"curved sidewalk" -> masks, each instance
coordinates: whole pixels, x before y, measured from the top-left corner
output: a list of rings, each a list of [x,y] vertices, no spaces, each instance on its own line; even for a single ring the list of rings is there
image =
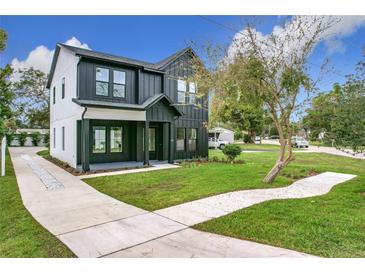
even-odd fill
[[[310,255],[294,251],[194,230],[188,227],[190,225],[224,215],[241,208],[270,199],[285,198],[297,198],[323,194],[329,191],[331,187],[354,177],[353,175],[326,173],[299,181],[287,188],[241,191],[223,194],[160,210],[152,213],[114,199],[97,191],[76,177],[46,160],[36,154],[39,148],[29,148],[10,148],[11,157],[14,167],[22,199],[25,206],[32,215],[38,222],[69,247],[79,257],[305,257]]]

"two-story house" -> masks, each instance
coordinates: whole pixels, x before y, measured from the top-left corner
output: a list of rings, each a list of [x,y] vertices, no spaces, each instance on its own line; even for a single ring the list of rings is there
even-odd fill
[[[167,161],[171,163],[177,159],[185,159],[208,156],[208,138],[207,127],[208,115],[206,97],[197,98],[197,84],[188,81],[192,73],[191,60],[195,54],[191,48],[184,49],[157,63],[145,62],[61,44],[57,44],[52,63],[47,86],[50,91],[50,155],[69,164],[73,167],[88,171],[91,164],[102,163],[134,162],[149,165],[150,160]]]

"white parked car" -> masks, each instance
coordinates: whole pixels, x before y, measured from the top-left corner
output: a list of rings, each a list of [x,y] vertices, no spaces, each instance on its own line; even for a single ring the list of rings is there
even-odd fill
[[[292,137],[292,147],[299,148],[308,148],[309,146],[309,142],[302,137],[301,137],[296,136]]]
[[[221,140],[217,139],[217,140],[213,137],[209,137],[208,140],[208,144],[209,148],[216,148],[216,147],[222,150],[224,149],[225,145],[229,144],[230,143],[229,141]]]

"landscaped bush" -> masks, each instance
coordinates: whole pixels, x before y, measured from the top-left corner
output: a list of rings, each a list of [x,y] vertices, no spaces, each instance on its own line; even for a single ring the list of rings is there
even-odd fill
[[[17,136],[18,141],[20,146],[24,146],[25,145],[26,139],[28,135],[28,133],[26,132],[20,132]]]
[[[243,139],[244,142],[247,143],[252,143],[252,139],[251,136],[247,135],[249,134],[244,134]]]
[[[240,146],[239,146],[235,144],[227,144],[222,151],[227,157],[230,162],[233,163],[234,159],[241,154],[241,150]]]
[[[32,143],[34,146],[38,146],[39,142],[40,144],[41,138],[41,134],[38,132],[34,132],[29,135],[31,138]]]
[[[15,137],[14,133],[13,132],[9,132],[5,134],[7,143],[7,146],[10,146]]]
[[[43,138],[43,142],[45,146],[49,149],[50,143],[50,135],[51,134],[47,133],[45,134],[44,134]]]

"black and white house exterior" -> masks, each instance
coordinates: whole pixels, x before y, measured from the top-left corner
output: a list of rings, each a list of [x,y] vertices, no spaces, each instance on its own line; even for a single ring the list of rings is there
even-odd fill
[[[208,156],[208,134],[207,130],[208,114],[206,97],[200,98],[196,96],[197,87],[195,83],[187,81],[192,72],[190,59],[195,55],[191,48],[184,49],[157,63],[149,63],[61,44],[57,44],[50,71],[47,87],[50,91],[50,154],[76,168],[81,168],[85,171],[90,170],[90,164],[116,162],[141,162],[147,165],[153,160],[167,161],[171,163],[175,160]]]

